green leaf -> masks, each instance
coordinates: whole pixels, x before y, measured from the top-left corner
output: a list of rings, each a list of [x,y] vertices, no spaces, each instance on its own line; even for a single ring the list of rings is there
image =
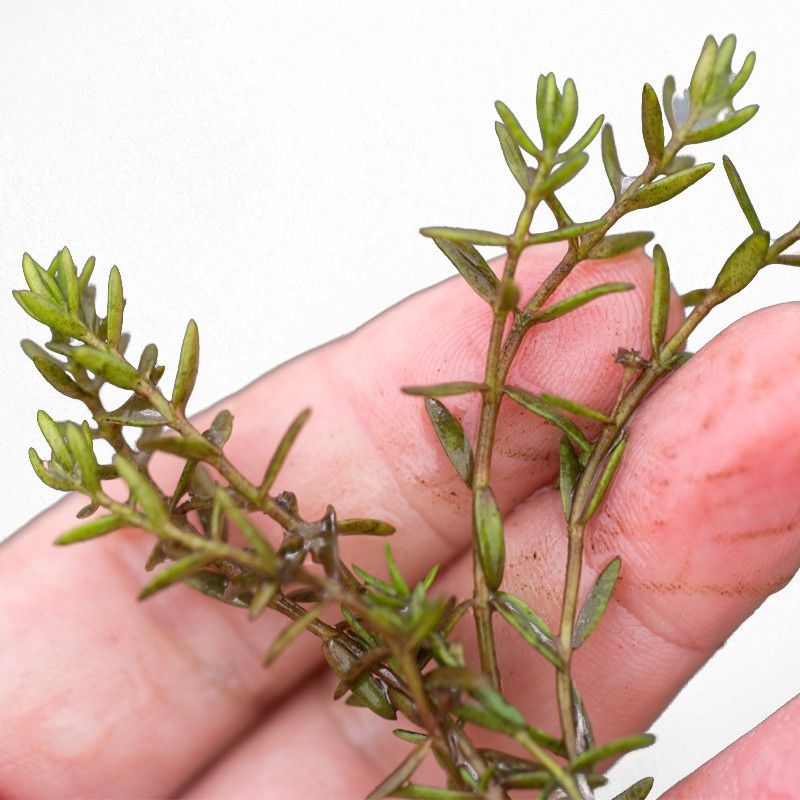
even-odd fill
[[[425,397],[425,409],[433,425],[436,434],[448,458],[455,468],[459,476],[467,485],[471,485],[474,459],[470,443],[460,423],[441,402],[431,397]]]
[[[409,784],[402,788],[395,790],[391,797],[398,798],[402,798],[406,800],[473,800],[476,796],[474,792],[470,791],[463,791],[416,784]]]
[[[552,194],[573,179],[585,166],[588,163],[589,157],[584,151],[572,156],[551,173],[541,186],[541,191],[542,195]]]
[[[390,578],[396,592],[398,596],[404,597],[409,595],[409,587],[397,565],[392,553],[390,545],[386,544],[384,548],[385,557],[387,562]]]
[[[249,615],[251,619],[257,618],[267,607],[278,592],[280,588],[279,582],[275,581],[273,582],[264,582],[254,594],[249,607]]]
[[[182,345],[172,397],[172,404],[182,412],[185,410],[187,403],[195,385],[199,364],[199,335],[197,326],[194,320],[189,320]]]
[[[113,457],[113,463],[120,475],[128,486],[149,520],[155,525],[160,526],[168,524],[170,520],[168,511],[159,492],[149,480],[139,472],[135,465],[122,456],[118,454]]]
[[[575,772],[581,771],[605,759],[619,756],[640,749],[651,746],[655,741],[655,735],[644,733],[618,739],[580,754],[570,763],[570,771]]]
[[[699,108],[703,106],[713,75],[713,70],[717,55],[718,46],[713,36],[708,36],[705,41],[699,58],[692,75],[689,88],[689,95],[693,107]]]
[[[619,282],[609,282],[591,288],[578,293],[564,300],[553,304],[536,312],[527,319],[528,324],[537,324],[547,322],[569,313],[595,299],[613,293],[629,291],[635,288],[634,284]]]
[[[91,438],[87,429],[72,422],[67,422],[65,426],[66,440],[79,468],[82,482],[87,489],[93,494],[99,491],[100,485],[97,462],[93,450]]]
[[[574,414],[598,421],[604,424],[608,424],[612,422],[611,418],[601,412],[571,400],[555,395],[548,393],[542,393],[541,398],[546,402],[564,409]]]
[[[121,516],[114,514],[110,514],[87,522],[74,528],[55,539],[54,544],[59,545],[66,545],[85,541],[99,537],[120,529],[126,527],[126,520]]]
[[[328,602],[318,603],[300,617],[296,619],[282,631],[273,643],[268,652],[265,661],[265,665],[269,665],[304,631],[315,621],[319,618],[326,609],[329,604]]]
[[[125,304],[121,276],[118,268],[114,266],[109,274],[106,325],[106,337],[109,348],[115,350],[118,346],[122,334],[123,314]]]
[[[577,446],[582,452],[587,453],[591,450],[591,445],[577,425],[549,403],[538,397],[516,387],[504,386],[503,391],[513,400],[529,410],[560,428]]]
[[[722,300],[729,298],[743,289],[749,284],[764,265],[770,241],[769,234],[763,230],[751,234],[738,246],[726,261],[716,279],[711,291]]]
[[[61,491],[72,491],[79,488],[79,482],[66,474],[60,475],[56,473],[53,469],[48,470],[36,452],[34,448],[29,448],[28,454],[31,465],[36,475],[44,484],[53,489]]]
[[[96,259],[92,256],[87,259],[87,260],[81,272],[78,280],[79,286],[79,291],[82,296],[86,295],[87,291],[89,288],[89,282],[94,269]]]
[[[16,290],[11,293],[26,313],[37,321],[51,328],[55,333],[84,342],[91,335],[84,325],[70,317],[67,313],[48,298],[25,290]]]
[[[71,355],[81,366],[115,386],[124,389],[133,390],[141,385],[142,377],[136,369],[121,357],[87,346],[79,346],[72,350]]]
[[[722,160],[726,174],[733,190],[738,203],[753,231],[756,232],[763,230],[762,226],[742,181],[740,176],[733,163],[728,156],[724,155]]]
[[[500,101],[496,101],[495,106],[505,126],[522,149],[540,160],[543,156],[542,152],[524,130],[515,116],[505,104]]]
[[[160,451],[195,460],[205,460],[212,459],[219,455],[219,450],[203,436],[196,435],[191,437],[177,436],[150,438],[138,442],[140,449],[151,451]]]
[[[492,591],[496,591],[502,582],[505,559],[505,544],[502,518],[493,493],[489,487],[481,487],[475,491],[473,501],[474,521],[478,552],[481,565],[488,587]]]
[[[148,598],[159,591],[180,581],[206,567],[216,556],[207,552],[199,552],[184,557],[174,562],[160,572],[143,588],[138,597],[140,601]]]
[[[654,779],[651,777],[646,777],[636,782],[626,790],[616,796],[613,800],[644,800],[649,794],[654,784]]]
[[[395,527],[390,524],[380,520],[368,518],[337,519],[337,533],[340,535],[354,535],[387,536],[392,535],[395,531]]]
[[[60,264],[58,275],[63,294],[67,304],[67,309],[70,316],[74,319],[78,319],[80,308],[80,298],[77,271],[69,250],[65,246],[61,252]]]
[[[598,219],[585,222],[563,225],[555,230],[532,234],[523,242],[523,248],[539,244],[566,240],[575,238],[598,229],[607,224],[604,219]]]
[[[61,429],[45,411],[41,410],[37,413],[37,422],[42,433],[47,442],[51,447],[53,455],[53,460],[65,468],[68,472],[72,470],[75,462],[69,447],[68,447]]]
[[[410,395],[430,397],[453,396],[473,392],[483,392],[487,388],[485,384],[472,382],[460,381],[462,382],[450,382],[425,386],[410,386],[402,387],[403,392]]]
[[[646,83],[643,88],[642,97],[642,133],[650,163],[659,165],[664,155],[664,148],[665,144],[662,112],[656,92],[650,84]]]
[[[756,53],[751,51],[746,57],[742,67],[738,74],[730,82],[728,89],[728,96],[732,99],[744,86],[750,77],[756,62]]]
[[[759,109],[758,105],[752,104],[727,115],[721,120],[697,129],[686,137],[685,142],[690,145],[707,142],[720,138],[736,130],[744,125],[755,116]]]
[[[495,130],[501,146],[504,158],[509,169],[517,182],[524,191],[528,190],[530,183],[528,172],[528,167],[520,151],[519,145],[506,126],[500,122],[495,122]]]
[[[581,520],[584,523],[588,521],[594,513],[602,500],[615,472],[628,440],[624,433],[611,450],[608,457],[602,473],[596,483],[593,493]]]
[[[570,147],[556,158],[556,164],[568,159],[577,153],[586,149],[596,137],[602,127],[604,120],[604,115],[600,114],[592,123],[585,133]]]
[[[437,237],[432,240],[447,257],[478,295],[491,304],[496,296],[500,282],[481,255],[471,244],[460,242],[454,242],[444,238]]]
[[[562,506],[566,520],[569,521],[571,514],[575,490],[581,471],[581,464],[567,436],[562,436],[560,442],[560,463],[559,484]]]
[[[676,131],[677,125],[673,110],[673,104],[676,87],[675,80],[672,75],[668,75],[665,79],[663,86],[662,95],[663,109],[669,123],[671,130]]]
[[[656,245],[653,252],[654,272],[653,297],[651,310],[650,337],[653,357],[657,357],[664,342],[666,333],[670,307],[670,276],[668,264],[664,250],[660,245]]]
[[[86,392],[60,367],[55,364],[52,360],[42,358],[35,356],[33,359],[34,366],[50,385],[62,394],[70,398],[82,400],[88,399],[91,396]]]
[[[571,78],[567,78],[564,84],[561,100],[559,107],[559,118],[558,123],[553,132],[555,138],[561,145],[571,133],[577,119],[578,109],[578,96],[576,87],[574,82]]]
[[[219,505],[228,516],[261,560],[267,572],[275,569],[276,556],[272,547],[261,532],[257,529],[243,510],[237,506],[233,499],[222,486],[216,486],[215,503]]]
[[[706,289],[696,289],[681,295],[682,306],[685,308],[697,305],[704,300],[710,290]]]
[[[545,149],[549,147],[556,148],[560,142],[554,140],[553,133],[558,123],[557,109],[560,98],[560,94],[558,90],[555,76],[552,72],[547,75],[540,75],[537,84],[537,94],[536,98],[537,114],[540,130]]]
[[[602,570],[595,583],[590,590],[580,611],[575,626],[572,639],[573,650],[581,646],[588,638],[593,631],[605,611],[618,578],[621,566],[621,559],[617,556]]]
[[[626,201],[626,211],[652,207],[672,199],[705,176],[713,167],[714,163],[704,163],[659,179],[648,185],[643,186]]]
[[[587,254],[586,259],[597,260],[613,258],[639,248],[643,247],[653,239],[654,233],[650,231],[637,231],[625,233],[605,235]]]
[[[60,308],[65,308],[65,302],[57,281],[32,258],[28,253],[24,253],[22,261],[23,273],[27,284],[31,292],[44,297]]]
[[[209,428],[203,432],[203,436],[217,448],[222,448],[232,434],[233,420],[232,414],[226,409],[222,409],[214,418]]]
[[[306,408],[295,418],[283,436],[268,465],[263,479],[259,487],[259,497],[266,498],[294,442],[311,414],[311,408]]]
[[[605,124],[602,130],[601,141],[601,153],[604,167],[616,200],[620,197],[623,191],[622,186],[623,179],[626,177],[622,170],[620,165],[612,127],[610,124]]]
[[[422,235],[435,240],[444,239],[451,243],[462,245],[478,245],[507,247],[510,242],[510,236],[502,234],[483,230],[452,227],[427,227],[419,230]]]
[[[563,663],[556,651],[552,632],[544,619],[521,599],[506,593],[499,593],[492,600],[492,606],[523,638],[529,644],[559,669],[563,669]]]
[[[190,574],[183,579],[184,583],[209,597],[239,608],[248,608],[248,603],[238,596],[226,597],[225,591],[230,581],[224,576],[218,573],[209,571],[201,571],[196,573]]]
[[[381,800],[388,797],[396,797],[398,791],[402,791],[401,787],[409,780],[428,754],[432,745],[432,740],[424,734],[417,734],[413,732],[399,729],[393,731],[394,735],[403,740],[416,745],[410,754],[368,795],[366,800]]]

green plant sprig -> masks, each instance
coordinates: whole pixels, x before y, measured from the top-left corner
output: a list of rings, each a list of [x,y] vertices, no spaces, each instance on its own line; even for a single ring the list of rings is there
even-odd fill
[[[340,559],[339,537],[352,535],[389,536],[395,529],[371,517],[339,519],[331,505],[320,520],[304,520],[293,492],[272,493],[276,478],[311,412],[303,409],[284,433],[256,485],[242,475],[224,451],[233,430],[233,417],[224,410],[201,432],[186,414],[199,370],[199,333],[193,320],[187,325],[170,398],[159,387],[164,371],[154,344],[145,346],[136,367],[125,358],[129,337],[122,331],[125,302],[119,269],[110,270],[105,316],[97,313],[92,258],[79,273],[66,247],[46,270],[25,254],[22,267],[28,289],[13,293],[25,312],[51,330],[45,349],[26,339],[22,347],[42,376],[60,393],[84,403],[94,423],[57,422],[40,410],[37,422],[52,452],[46,462],[31,448],[30,461],[37,476],[52,489],[84,493],[90,503],[77,514],[81,523],[55,540],[62,545],[85,541],[131,526],[157,538],[145,569],[160,568],[140,592],[141,600],[181,582],[213,598],[247,610],[253,619],[269,608],[289,621],[265,654],[269,665],[306,630],[320,640],[323,656],[339,681],[333,696],[392,721],[401,713],[419,730],[395,729],[395,735],[413,749],[369,796],[452,799],[478,796],[500,800],[527,789],[581,800],[606,781],[596,764],[653,743],[652,735],[639,734],[598,745],[571,670],[573,652],[589,639],[608,605],[622,567],[619,556],[608,561],[581,604],[579,596],[585,529],[604,501],[627,446],[627,423],[654,384],[690,358],[683,350],[689,336],[712,309],[746,287],[767,264],[800,265],[800,256],[786,252],[800,237],[800,224],[773,240],[764,229],[735,166],[723,156],[725,172],[751,231],[723,264],[712,286],[682,295],[690,314],[667,339],[671,295],[669,266],[663,248],[655,244],[649,354],[621,349],[616,358],[623,371],[618,397],[608,413],[547,393],[536,395],[505,382],[524,337],[536,327],[633,285],[619,282],[600,284],[554,303],[549,300],[575,268],[588,261],[613,257],[651,242],[652,232],[608,233],[621,217],[672,199],[705,176],[714,164],[696,164],[682,149],[727,135],[753,118],[757,105],[733,110],[733,100],[749,78],[756,58],[750,53],[737,73],[731,68],[736,41],[730,35],[719,42],[708,36],[684,96],[676,98],[674,78],[665,79],[662,104],[649,83],[642,91],[641,122],[647,164],[636,177],[623,173],[611,126],[599,115],[572,144],[567,144],[578,117],[578,93],[571,78],[560,89],[553,74],[539,77],[535,99],[539,145],[504,103],[498,102],[496,130],[504,159],[524,197],[512,234],[447,226],[423,229],[493,313],[483,379],[404,388],[421,397],[443,450],[472,494],[473,591],[469,598],[434,597],[435,566],[423,581],[409,582],[386,547],[386,581]],[[503,400],[516,403],[561,430],[558,482],[569,546],[558,632],[526,601],[502,590],[505,562],[503,519],[490,484],[498,414]],[[555,669],[560,735],[534,728],[503,694],[493,629],[498,616]],[[599,218],[575,223],[557,195],[590,160],[586,150],[597,136],[614,201]],[[567,245],[562,259],[528,299],[521,299],[516,277],[523,251],[535,244],[559,241]],[[474,392],[482,398],[476,448],[441,398]],[[176,486],[161,487],[150,471],[150,459],[160,451],[183,461]],[[470,611],[474,618],[480,664],[468,664],[455,627]],[[418,767],[433,754],[447,779],[447,789],[414,783]],[[500,245],[507,253],[498,278],[476,247]],[[106,383],[131,393],[120,407],[108,411],[100,396]],[[556,229],[532,234],[533,219],[545,206],[553,213]],[[509,750],[482,747],[476,742],[484,730],[505,736]],[[618,796],[618,800],[645,798],[653,784],[647,777]],[[283,539],[277,546],[253,520],[263,515],[279,527]],[[116,501],[103,487],[108,480],[122,480],[129,498]],[[116,452],[109,464],[99,464],[93,449],[100,439]],[[574,420],[577,416],[601,426],[592,442]],[[140,430],[135,446],[124,437],[126,427]]]

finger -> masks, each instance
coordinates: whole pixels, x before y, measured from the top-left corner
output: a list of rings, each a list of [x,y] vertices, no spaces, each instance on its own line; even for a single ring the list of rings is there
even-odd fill
[[[800,762],[796,754],[796,733],[800,724],[800,697],[796,697],[758,726],[732,744],[666,793],[662,800],[673,800],[722,797],[737,798],[791,797],[800,782]]]
[[[614,554],[623,556],[619,587],[594,635],[574,656],[574,675],[600,743],[647,728],[689,678],[766,597],[787,582],[800,563],[800,501],[793,485],[800,466],[800,418],[780,418],[772,410],[790,407],[800,388],[800,376],[784,367],[800,360],[800,317],[797,303],[761,311],[739,322],[708,345],[652,395],[631,422],[627,449],[610,494],[589,529],[581,596]],[[316,685],[305,692],[297,709],[315,708],[313,738],[308,739],[308,718],[289,706],[257,730],[187,793],[187,797],[222,797],[236,784],[265,787],[258,797],[313,797],[313,777],[297,775],[297,751],[324,770],[343,765],[334,785],[342,797],[359,796],[399,762],[405,752],[379,720],[341,705],[328,709],[332,686]],[[566,550],[564,518],[558,493],[544,489],[518,506],[506,519],[508,567],[504,589],[522,596],[558,630]],[[552,666],[529,648],[513,630],[498,620],[495,627],[505,691],[531,723],[554,733],[558,731]],[[438,591],[462,596],[471,590],[472,558],[466,553],[437,583]],[[475,661],[470,622],[459,629]],[[375,770],[358,771],[353,765],[365,763],[364,747]],[[713,413],[713,424],[702,425]]]
[[[274,614],[251,626],[241,612],[212,603],[181,586],[135,609],[134,598],[142,583],[141,566],[151,543],[145,536],[122,533],[82,548],[53,552],[48,543],[68,525],[64,512],[78,507],[71,501],[38,520],[25,535],[14,538],[2,548],[0,591],[11,615],[4,620],[3,642],[24,670],[14,670],[0,691],[9,722],[0,733],[0,750],[9,756],[0,768],[0,791],[13,784],[14,792],[86,794],[118,788],[147,796],[170,791],[255,719],[260,712],[318,664],[319,647],[305,638],[270,672],[261,672],[259,656],[284,622]],[[387,519],[403,531],[395,546],[404,569],[414,578],[436,561],[444,563],[469,544],[469,494],[441,453],[419,399],[399,395],[399,384],[481,377],[488,319],[486,305],[458,280],[438,286],[400,305],[353,336],[288,364],[227,401],[236,421],[228,453],[254,481],[259,479],[272,447],[300,408],[310,403],[316,410],[275,488],[296,491],[303,514],[311,519],[332,501],[341,517],[370,514]],[[608,280],[638,281],[638,291],[606,297],[537,331],[522,353],[514,381],[526,388],[544,388],[602,408],[611,404],[620,375],[609,354],[621,345],[643,347],[652,275],[649,262],[640,251],[614,263],[585,264],[562,289],[562,296]],[[504,411],[495,476],[500,503],[507,508],[552,479],[557,465],[536,455],[553,451],[558,431],[509,405]],[[525,284],[534,286],[548,273],[561,250],[547,247],[526,254],[520,273]],[[478,400],[470,396],[452,402],[470,433],[475,431]],[[381,547],[359,542],[356,562],[369,570],[379,569]],[[122,722],[138,719],[149,735]],[[38,620],[35,640],[28,631],[30,619]],[[102,757],[81,759],[80,753],[102,753]],[[147,762],[150,770],[132,769]]]

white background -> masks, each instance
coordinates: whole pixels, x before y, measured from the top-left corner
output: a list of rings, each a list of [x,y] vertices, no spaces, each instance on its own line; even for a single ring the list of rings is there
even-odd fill
[[[542,71],[575,78],[582,101],[579,128],[603,111],[614,124],[623,167],[634,173],[644,165],[637,110],[643,81],[659,86],[669,71],[685,86],[705,35],[739,34],[738,65],[749,48],[758,51],[756,72],[738,102],[763,104],[755,120],[726,141],[697,147],[698,160],[717,160],[726,151],[738,165],[764,224],[777,234],[793,225],[800,211],[797,88],[800,78],[795,29],[759,2],[693,2],[690,15],[673,15],[670,5],[633,2],[237,2],[0,2],[0,345],[2,349],[3,484],[2,511],[7,535],[54,498],[31,473],[25,450],[41,443],[33,410],[44,406],[58,419],[72,412],[44,385],[16,344],[22,336],[39,338],[42,331],[13,304],[9,291],[23,286],[20,264],[25,249],[44,265],[66,243],[79,264],[94,253],[103,279],[113,263],[121,267],[129,300],[125,327],[134,331],[134,353],[149,339],[159,343],[162,363],[174,364],[186,320],[197,318],[204,345],[195,411],[293,355],[350,331],[399,299],[450,276],[450,266],[416,230],[426,224],[451,224],[505,230],[516,220],[519,193],[503,162],[493,129],[493,101],[501,97],[525,123],[532,123],[535,80]],[[798,643],[793,618],[800,592],[797,580],[746,624],[655,725],[658,747],[628,760],[613,773],[615,791],[642,774],[655,774],[659,791],[758,722],[797,692]],[[633,228],[657,227],[680,291],[710,284],[723,259],[748,232],[720,167],[678,201],[630,220]],[[708,323],[692,343],[695,348],[734,318],[762,305],[800,298],[800,281],[790,268],[774,268]],[[564,200],[576,220],[595,218],[611,199],[596,146],[592,161]]]

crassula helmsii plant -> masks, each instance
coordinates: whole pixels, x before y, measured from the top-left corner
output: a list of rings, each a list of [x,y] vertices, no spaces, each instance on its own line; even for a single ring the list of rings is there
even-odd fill
[[[642,153],[626,154],[625,163],[644,162],[638,174],[623,173],[611,126],[600,116],[577,136],[578,96],[574,82],[542,74],[536,87],[535,126],[498,101],[496,135],[521,201],[518,219],[505,233],[453,227],[422,228],[485,305],[490,326],[482,378],[403,388],[420,400],[449,463],[471,497],[473,592],[454,597],[438,589],[436,564],[420,582],[406,577],[386,545],[384,570],[377,576],[342,560],[342,537],[389,537],[394,527],[370,516],[342,518],[331,505],[318,520],[303,517],[302,500],[281,483],[281,468],[311,411],[302,408],[264,464],[260,481],[249,480],[225,450],[235,422],[228,411],[220,411],[207,428],[197,427],[186,411],[199,371],[199,333],[193,320],[188,324],[171,388],[162,387],[157,347],[149,343],[136,359],[128,360],[122,279],[116,266],[110,271],[104,308],[97,309],[93,257],[79,270],[65,247],[45,269],[26,254],[22,262],[27,288],[14,293],[23,310],[51,331],[44,349],[28,339],[21,344],[43,378],[60,393],[85,404],[89,420],[60,422],[40,410],[37,420],[50,451],[44,460],[31,448],[32,470],[50,488],[87,496],[76,526],[56,538],[64,546],[135,527],[154,536],[142,600],[179,581],[251,615],[280,614],[287,619],[282,633],[264,648],[268,665],[300,636],[315,636],[339,683],[333,697],[386,720],[398,738],[397,767],[372,791],[370,798],[505,798],[533,789],[542,797],[588,798],[606,780],[601,769],[626,752],[653,744],[649,733],[597,742],[573,672],[573,658],[600,623],[625,563],[610,557],[589,587],[580,581],[587,528],[613,488],[615,472],[626,457],[628,423],[651,389],[692,358],[684,347],[691,332],[718,305],[746,287],[767,264],[800,265],[800,257],[785,251],[800,238],[800,225],[776,237],[765,231],[732,161],[721,159],[735,199],[743,213],[741,242],[720,267],[712,286],[684,292],[685,319],[672,318],[670,273],[665,250],[655,244],[647,347],[623,349],[607,357],[622,367],[617,399],[603,410],[512,382],[512,366],[522,345],[553,320],[635,286],[626,282],[599,282],[572,295],[559,290],[573,271],[599,272],[598,263],[640,249],[654,238],[652,232],[611,233],[616,223],[628,214],[672,200],[706,175],[714,164],[696,162],[686,149],[730,134],[754,117],[757,105],[734,109],[733,102],[753,71],[753,52],[734,70],[734,36],[719,41],[707,37],[686,92],[668,76],[661,95],[645,83],[641,104]],[[541,552],[539,559],[565,563],[559,619],[554,620],[506,587],[506,539],[492,471],[501,405],[535,415],[560,436],[553,471],[567,534],[560,552]],[[497,630],[502,627],[552,667],[558,728],[543,730],[531,724],[504,691]],[[598,135],[611,201],[595,219],[575,221],[559,197],[585,166]],[[518,268],[528,247],[561,242],[552,270],[528,292]],[[151,473],[151,458],[159,452],[181,463],[177,480],[166,486]],[[469,435],[452,404],[462,394],[477,398],[480,413]],[[417,768],[433,758],[444,774],[440,787],[415,781]],[[507,255],[496,272],[477,249],[482,246],[503,247]],[[618,796],[630,800],[647,796],[653,781],[645,777]],[[107,408],[106,384],[128,393],[123,403]],[[94,452],[98,441],[109,444],[114,454],[107,462]],[[547,232],[531,232],[540,215],[554,220]],[[474,626],[474,647],[464,645],[469,625]]]

